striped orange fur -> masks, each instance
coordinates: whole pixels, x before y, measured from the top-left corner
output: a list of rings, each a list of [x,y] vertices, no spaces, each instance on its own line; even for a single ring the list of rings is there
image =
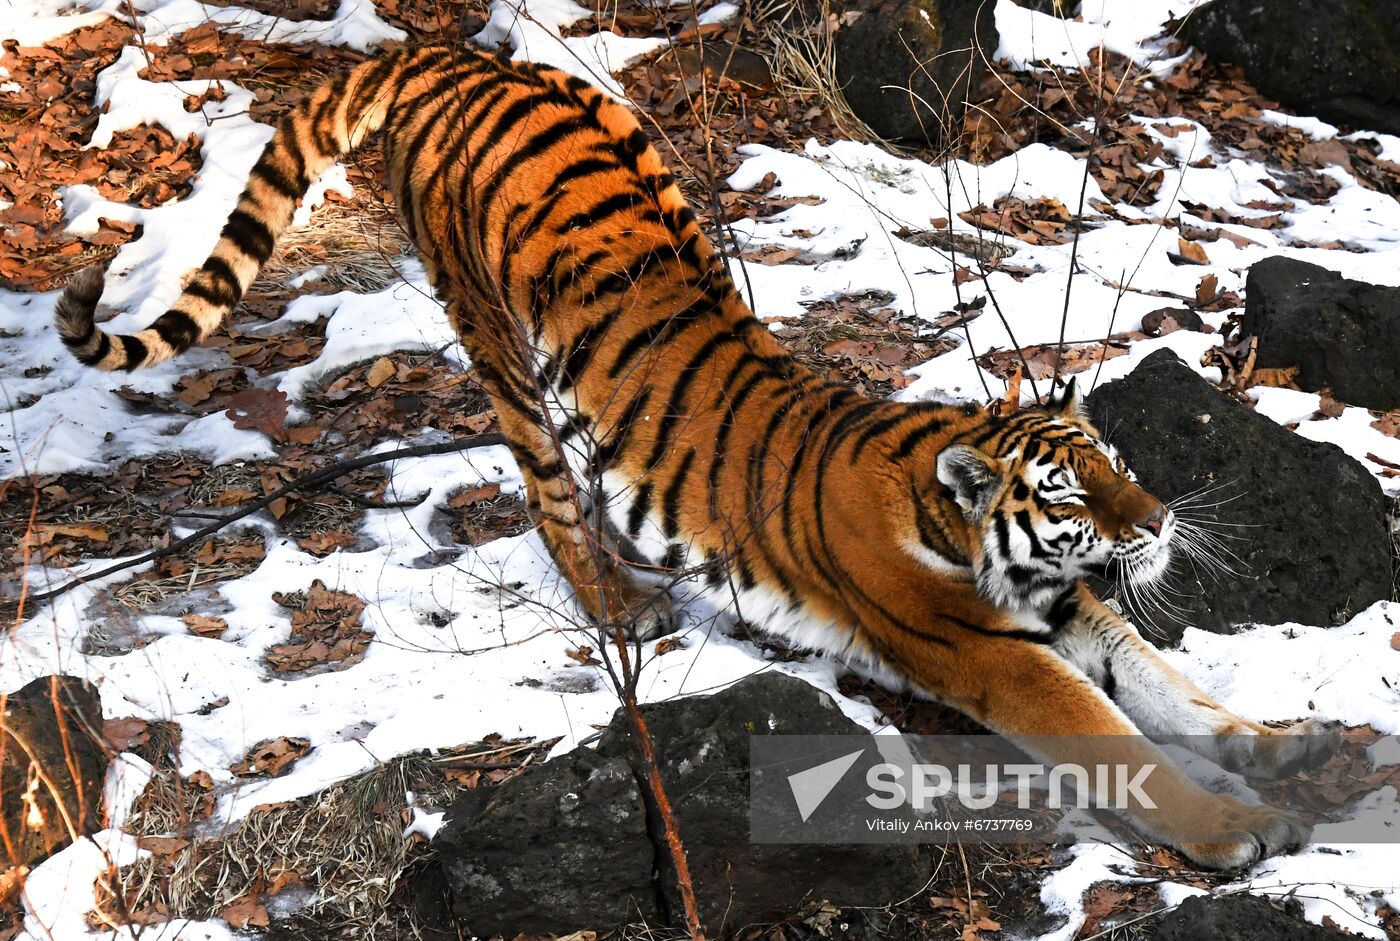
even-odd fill
[[[1257,773],[1284,773],[1325,753],[1337,733],[1323,723],[1304,723],[1278,732],[1233,716],[1164,663],[1144,640],[1086,589],[1080,577],[1117,566],[1144,583],[1162,576],[1175,529],[1170,510],[1144,491],[1078,410],[1073,390],[1048,407],[1002,416],[969,407],[872,400],[790,358],[748,308],[632,111],[586,83],[558,71],[454,48],[401,49],[359,66],[291,110],[260,158],[217,246],[170,310],[134,336],[110,336],[93,324],[101,274],[83,274],[57,304],[59,330],[77,359],[103,370],[132,369],[160,362],[207,338],[241,298],[291,219],[297,198],[333,162],[379,131],[402,220],[487,390],[526,481],[529,507],[543,540],[592,618],[650,635],[670,627],[669,601],[643,573],[687,572],[754,624],[894,673],[1011,736],[1078,735],[1045,758],[1170,765],[1137,731],[1218,736],[1213,758]],[[1164,771],[1148,785],[1158,808],[1135,815],[1139,826],[1208,866],[1232,866],[1296,845],[1306,832],[1290,817],[1208,794],[1180,774]],[[1185,819],[1218,823],[1220,841],[1195,844],[1181,836]]]

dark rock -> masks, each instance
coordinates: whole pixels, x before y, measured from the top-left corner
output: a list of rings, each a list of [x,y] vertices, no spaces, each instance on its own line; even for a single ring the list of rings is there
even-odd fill
[[[829,695],[796,678],[767,672],[745,680],[714,696],[693,697],[645,706],[642,710],[654,740],[663,781],[682,837],[702,919],[711,934],[789,915],[807,898],[828,900],[839,906],[878,906],[906,897],[925,883],[929,870],[918,847],[853,844],[810,846],[749,842],[750,736],[754,734],[811,735],[852,735],[868,741],[868,733],[845,716]],[[600,740],[598,752],[633,758],[630,724],[619,711]],[[681,907],[669,854],[658,855],[664,871],[661,881],[671,913],[680,913]],[[847,781],[864,781],[863,774],[852,773]]]
[[[859,12],[863,15],[835,33],[835,69],[837,81],[852,112],[880,136],[892,140],[939,143],[946,127],[953,127],[962,117],[970,87],[975,89],[998,45],[991,0],[863,0],[842,7],[847,12]]]
[[[1167,350],[1152,353],[1127,377],[1099,388],[1086,400],[1090,417],[1120,451],[1148,490],[1166,502],[1202,492],[1205,504],[1225,501],[1214,513],[1221,522],[1237,524],[1216,529],[1223,543],[1239,558],[1227,560],[1239,572],[1214,578],[1192,566],[1179,549],[1172,603],[1180,606],[1179,624],[1162,615],[1147,617],[1159,635],[1176,641],[1187,624],[1220,632],[1247,623],[1335,624],[1390,594],[1389,537],[1384,523],[1385,501],[1376,479],[1336,446],[1302,438],[1213,388]]]
[[[630,719],[619,709],[595,750],[581,748],[503,783],[484,808],[454,803],[436,840],[459,919],[472,934],[558,933],[638,922],[683,925],[683,912],[659,818],[638,786],[641,763],[632,744]],[[795,912],[805,901],[826,899],[838,905],[881,905],[904,898],[926,883],[930,865],[918,846],[755,844],[749,839],[750,736],[754,734],[853,735],[868,743],[870,736],[843,715],[831,697],[800,680],[773,672],[749,678],[720,693],[643,706],[666,790],[685,849],[702,919],[711,937]]]
[[[646,832],[647,820],[636,778],[628,761],[579,748],[499,786],[483,809],[471,790],[450,807],[434,842],[454,898],[453,908],[464,927],[473,935],[560,934],[579,929],[645,921],[655,924],[661,919],[653,880],[654,850]]]
[[[1147,937],[1151,941],[1335,941],[1356,936],[1308,922],[1303,918],[1300,904],[1295,899],[1281,905],[1264,898],[1239,893],[1217,897],[1201,896],[1189,898],[1177,908],[1156,919],[1151,932]]]
[[[1202,330],[1204,323],[1198,314],[1186,308],[1177,308],[1168,307],[1155,310],[1142,317],[1142,332],[1150,336],[1156,337],[1179,329],[1197,332]],[[1172,322],[1176,325],[1168,329],[1164,329]]]
[[[1277,256],[1259,261],[1249,269],[1246,284],[1246,307],[1242,327],[1245,335],[1258,337],[1258,367],[1300,367],[1296,381],[1300,388],[1314,392],[1326,387],[1342,402],[1384,410],[1400,408],[1400,288],[1379,286],[1343,278],[1339,274],[1313,264]]]
[[[56,675],[34,680],[16,692],[0,697],[4,717],[0,724],[0,844],[8,848],[4,862],[9,865],[32,865],[71,843],[70,823],[83,835],[103,829],[103,784],[110,755],[102,739],[103,719],[99,693],[91,683],[75,677]]]
[[[1180,36],[1215,60],[1241,65],[1250,81],[1264,93],[1298,111],[1364,129],[1400,135],[1400,19],[1393,0],[1333,0],[1324,6],[1305,0],[1218,0],[1194,10],[1185,20]]]

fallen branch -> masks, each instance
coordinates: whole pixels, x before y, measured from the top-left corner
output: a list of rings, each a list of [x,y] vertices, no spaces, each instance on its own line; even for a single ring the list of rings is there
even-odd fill
[[[478,447],[506,444],[505,435],[498,433],[481,433],[436,444],[414,446],[347,459],[302,476],[227,515],[164,547],[113,565],[90,575],[77,577],[50,591],[31,595],[28,600],[35,604],[47,603],[65,594],[88,581],[102,578],[167,556],[200,542],[231,524],[259,512],[275,501],[297,491],[304,490],[343,476],[353,471],[403,458],[428,456],[458,452]]]

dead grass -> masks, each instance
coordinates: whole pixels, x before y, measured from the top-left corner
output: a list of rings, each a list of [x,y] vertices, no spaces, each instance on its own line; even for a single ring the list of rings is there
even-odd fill
[[[390,903],[407,872],[433,853],[421,838],[404,838],[404,829],[412,814],[405,795],[412,791],[417,807],[447,807],[462,788],[452,780],[454,763],[507,755],[521,768],[544,756],[552,741],[465,746],[434,757],[421,753],[399,757],[310,797],[257,809],[225,833],[213,839],[176,840],[174,852],[156,852],[119,871],[112,887],[136,916],[158,912],[162,917],[206,919],[217,917],[235,900],[252,898],[270,906],[283,887],[305,892],[304,902],[293,915],[296,930],[306,936],[355,938],[367,941],[421,937],[416,912]],[[168,772],[153,779],[126,829],[147,837],[192,831],[190,824],[205,815],[200,806],[210,794]]]
[[[287,283],[315,266],[325,266],[325,271],[313,280],[336,289],[366,293],[381,290],[400,279],[399,266],[403,257],[413,250],[398,218],[396,208],[384,200],[377,186],[363,186],[357,181],[356,198],[346,202],[331,202],[316,212],[307,226],[286,234],[252,286],[250,292],[275,298],[287,293]]]
[[[895,154],[900,149],[884,140],[853,112],[846,101],[835,72],[835,53],[833,33],[826,26],[827,19],[838,12],[828,0],[822,0],[816,12],[802,0],[760,0],[753,8],[753,18],[758,30],[773,46],[772,73],[780,88],[787,95],[799,98],[815,96],[842,134],[853,140],[880,144]]]

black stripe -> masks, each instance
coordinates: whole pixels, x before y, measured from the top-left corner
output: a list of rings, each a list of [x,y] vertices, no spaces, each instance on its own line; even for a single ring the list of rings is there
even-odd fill
[[[241,297],[242,287],[232,267],[222,258],[216,255],[212,255],[202,264],[201,271],[211,278],[224,283],[232,295],[234,301]]]
[[[737,411],[758,385],[765,380],[779,378],[766,368],[762,359],[752,355],[741,356],[720,386],[721,394],[727,397],[725,408],[716,437],[715,449],[712,453],[708,476],[709,499],[712,515],[718,517],[719,476],[726,457],[729,437],[732,431]],[[742,370],[753,364],[758,364],[758,372],[751,376],[737,389],[733,389],[735,381]]]
[[[663,521],[663,531],[667,539],[673,539],[679,532],[679,516],[680,498],[692,465],[696,456],[695,448],[690,448],[683,459],[679,468],[664,492],[662,501]]]
[[[702,366],[711,359],[725,346],[742,342],[741,337],[732,333],[721,333],[713,336],[696,352],[681,370],[665,408],[652,453],[643,468],[643,472],[648,472],[656,466],[670,444],[669,440],[671,429],[680,416],[679,412],[690,387]]]
[[[661,568],[670,571],[676,571],[680,569],[684,563],[686,556],[686,546],[680,543],[671,543],[661,563]]]
[[[894,459],[898,461],[910,457],[919,444],[929,437],[948,427],[948,422],[940,417],[934,417],[925,424],[907,434],[901,442],[894,455]]]
[[[576,336],[562,361],[555,384],[559,392],[564,392],[576,384],[591,359],[599,337],[611,326],[611,317],[605,317],[588,326]]]
[[[573,134],[579,133],[586,128],[571,124],[564,120],[556,119],[553,123],[534,133],[530,138],[513,149],[508,159],[498,168],[483,188],[478,198],[477,212],[487,213],[500,188],[525,164]]]
[[[98,338],[98,344],[95,350],[91,353],[85,355],[81,354],[75,354],[80,362],[86,365],[93,365],[106,358],[111,348],[111,341],[109,336],[105,333],[99,333]]]
[[[643,194],[631,191],[614,194],[596,203],[588,209],[574,214],[554,228],[557,234],[562,234],[574,229],[590,229],[614,215],[635,208]]]
[[[221,237],[229,239],[246,255],[254,259],[261,266],[271,256],[274,246],[274,238],[269,226],[246,211],[240,208],[235,210],[229,217],[221,232]]]
[[[700,322],[704,316],[717,308],[720,304],[707,295],[701,297],[673,315],[652,323],[633,333],[623,344],[608,371],[608,378],[616,380],[639,352],[663,341],[668,342],[691,326]]]
[[[147,347],[145,343],[133,335],[121,335],[117,337],[123,348],[126,356],[126,362],[123,367],[126,371],[132,371],[140,367],[147,354]]]
[[[1030,553],[1032,558],[1057,559],[1056,554],[1046,551],[1034,529],[1031,520],[1029,511],[1022,509],[1013,514],[1018,526],[1026,535],[1030,544]]]
[[[612,467],[617,460],[633,429],[637,416],[646,406],[649,401],[653,391],[651,386],[645,386],[637,397],[628,404],[619,418],[612,426],[614,430],[612,436],[598,448],[592,457],[590,472],[599,473]]]
[[[628,513],[627,524],[628,535],[634,538],[639,535],[645,518],[651,507],[653,485],[648,482],[639,486]]]
[[[187,349],[197,341],[199,334],[198,326],[192,317],[183,311],[169,310],[156,319],[151,326],[161,338],[178,353]]]
[[[184,289],[183,294],[202,299],[209,303],[223,307],[228,307],[237,302],[237,297],[230,297],[227,291],[216,286],[207,284],[199,280],[191,280]]]
[[[266,154],[254,166],[250,175],[256,177],[270,187],[285,197],[294,200],[304,195],[304,188],[299,186],[287,177],[284,172],[269,162]]]

